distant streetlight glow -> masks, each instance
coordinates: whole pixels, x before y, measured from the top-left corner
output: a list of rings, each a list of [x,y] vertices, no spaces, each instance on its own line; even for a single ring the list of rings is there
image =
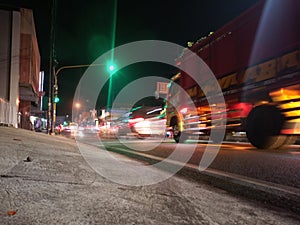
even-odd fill
[[[79,109],[81,106],[81,104],[77,102],[76,104],[75,102],[75,108]]]

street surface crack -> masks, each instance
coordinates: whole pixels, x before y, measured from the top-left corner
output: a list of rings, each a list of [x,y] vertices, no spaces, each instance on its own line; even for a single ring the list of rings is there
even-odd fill
[[[0,175],[1,178],[20,178],[25,180],[34,181],[42,182],[53,183],[61,183],[65,184],[80,185],[90,185],[90,183],[86,184],[88,183],[83,183],[68,181],[51,180],[36,179],[31,177],[22,176],[16,175],[2,175],[4,174]]]

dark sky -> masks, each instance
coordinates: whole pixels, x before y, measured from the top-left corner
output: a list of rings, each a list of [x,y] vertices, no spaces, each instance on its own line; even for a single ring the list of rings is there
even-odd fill
[[[190,41],[195,41],[213,31],[219,28],[257,2],[258,0],[155,0],[148,1],[144,0],[120,0],[117,2],[115,0],[57,0],[55,31],[55,56],[58,62],[58,67],[68,65],[89,64],[112,47],[139,40],[147,40],[152,39],[168,41],[184,46]],[[45,70],[46,76],[49,72],[50,26],[51,8],[52,0],[10,0],[6,1],[0,0],[0,4],[12,5],[24,7],[33,9],[40,52],[42,61],[41,70]],[[63,71],[59,74],[59,91],[61,100],[58,107],[58,115],[70,113],[71,107],[71,101],[77,84],[85,69],[71,69]],[[129,68],[130,74],[132,74],[132,70],[140,71],[135,73],[140,75],[142,71],[154,69],[152,72],[169,78],[174,74],[171,67],[146,65],[138,65],[137,68]],[[114,17],[114,4],[117,3],[116,18],[115,40],[112,44]],[[120,77],[119,83],[125,83],[137,78],[133,75],[131,77],[125,76],[127,71],[123,71],[124,80]],[[48,89],[47,82],[44,89]]]

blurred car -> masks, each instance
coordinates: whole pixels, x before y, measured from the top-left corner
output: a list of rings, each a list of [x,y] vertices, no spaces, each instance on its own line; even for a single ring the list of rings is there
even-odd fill
[[[128,123],[130,119],[132,113],[130,112],[128,112],[122,115],[116,120],[112,122],[112,124],[113,128],[116,130],[116,136],[121,137],[128,136],[131,132],[131,130]]]
[[[64,126],[62,127],[61,134],[69,137],[76,137],[74,136],[78,134],[79,127],[77,123],[73,122],[72,122],[70,123],[68,124],[70,125]]]
[[[142,138],[154,136],[165,136],[166,121],[165,116],[164,109],[161,107],[151,107],[147,106],[145,107],[141,107],[133,111],[131,117],[128,122],[129,127],[134,134],[139,138]]]

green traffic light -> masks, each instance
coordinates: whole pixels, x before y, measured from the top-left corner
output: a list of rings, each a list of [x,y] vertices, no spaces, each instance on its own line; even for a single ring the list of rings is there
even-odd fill
[[[54,100],[55,103],[57,103],[61,100],[57,97],[55,97]]]
[[[115,64],[113,63],[108,63],[107,66],[107,71],[112,74],[112,73],[116,72],[117,68]]]
[[[109,68],[110,71],[113,71],[115,69],[114,65],[110,65]]]

